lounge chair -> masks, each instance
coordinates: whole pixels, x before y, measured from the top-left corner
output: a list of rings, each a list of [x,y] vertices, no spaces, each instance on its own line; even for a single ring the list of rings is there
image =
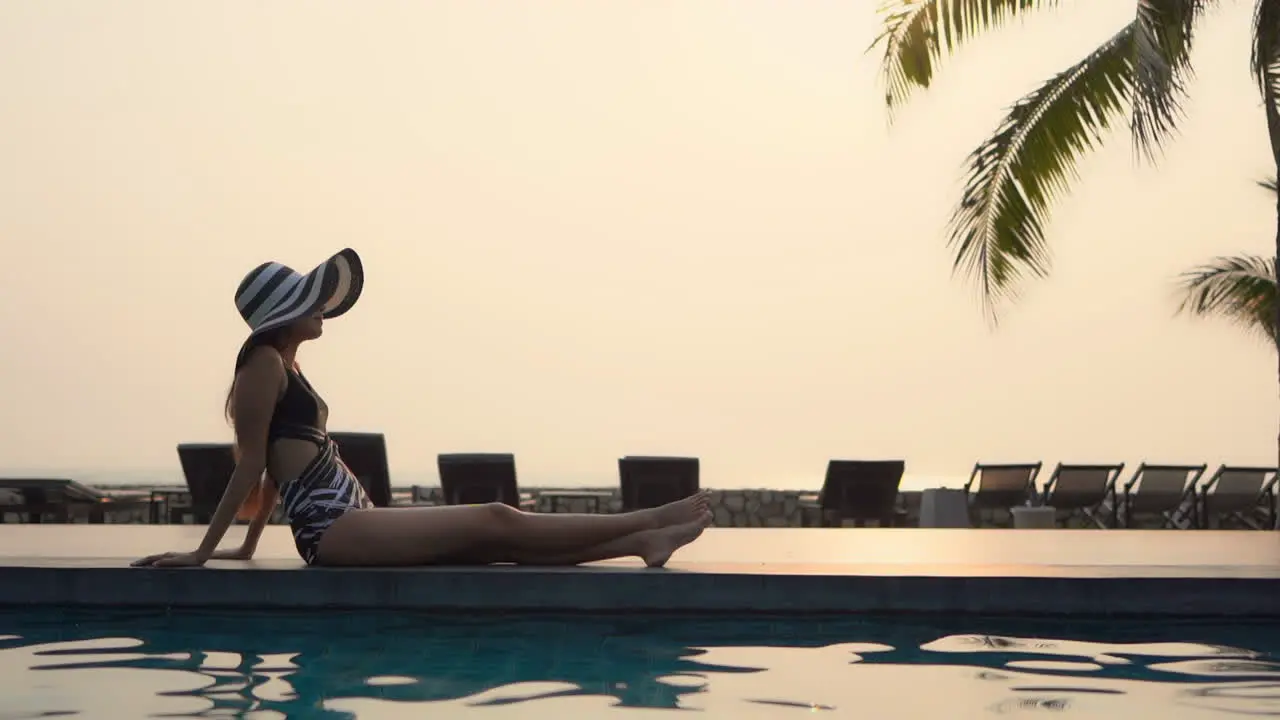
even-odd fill
[[[1111,500],[1116,527],[1132,528],[1135,519],[1152,518],[1159,520],[1159,528],[1181,528],[1194,526],[1196,517],[1195,487],[1208,465],[1156,465],[1143,462],[1137,469],[1132,477],[1125,483],[1118,496]]]
[[[1205,529],[1217,519],[1219,527],[1230,522],[1252,529],[1275,529],[1277,516],[1276,497],[1277,472],[1275,467],[1234,467],[1223,464],[1208,480],[1196,487],[1197,501],[1197,525]],[[1264,517],[1259,520],[1260,512]]]
[[[56,523],[72,522],[76,516],[84,514],[90,523],[104,523],[107,516],[113,513],[136,511],[140,509],[152,510],[152,503],[149,493],[121,496],[109,495],[71,479],[57,478],[0,478],[0,490],[9,490],[6,494],[20,498],[20,503],[0,506],[0,522],[4,522],[4,513],[14,513],[29,523],[42,523],[49,519]]]
[[[964,487],[974,527],[981,527],[981,515],[983,511],[994,510],[1008,514],[1012,507],[1024,505],[1035,496],[1035,479],[1042,467],[1042,462],[1015,464],[990,464],[976,463]]]
[[[519,509],[532,509],[534,500],[530,495],[519,492],[514,455],[507,453],[454,453],[438,455],[438,469],[444,503],[448,505],[480,504],[492,502],[500,502]]]
[[[222,499],[236,466],[233,447],[230,443],[184,443],[177,446],[179,458],[191,499],[190,508],[194,524],[207,525]],[[168,508],[170,523],[181,522],[182,508]]]
[[[623,512],[656,507],[694,495],[700,490],[700,463],[697,457],[627,456],[618,460]]]
[[[847,519],[853,521],[855,527],[864,527],[867,520],[875,520],[880,527],[903,527],[906,523],[907,511],[899,505],[899,487],[905,468],[905,460],[881,461],[829,460],[823,486],[815,504],[820,511],[821,525],[841,527]]]
[[[1124,467],[1124,463],[1097,465],[1079,465],[1059,463],[1044,486],[1043,495],[1043,504],[1054,508],[1058,513],[1057,520],[1067,527],[1073,518],[1079,518],[1084,527],[1106,528],[1113,524],[1114,518],[1107,501],[1114,495],[1115,485]]]
[[[379,433],[341,431],[328,433],[338,447],[339,454],[343,462],[358,479],[376,508],[391,506],[391,489],[388,458],[384,434]]]

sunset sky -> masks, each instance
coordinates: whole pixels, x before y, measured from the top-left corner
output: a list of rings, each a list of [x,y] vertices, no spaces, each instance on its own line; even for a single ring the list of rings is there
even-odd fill
[[[1057,206],[1050,231],[1054,269],[988,328],[970,282],[952,275],[945,225],[959,193],[965,155],[988,135],[1010,103],[1128,22],[1132,2],[1081,0],[975,42],[944,64],[937,82],[888,125],[876,55],[864,52],[877,32],[876,2],[823,0],[471,0],[241,3],[17,0],[0,4],[0,244],[0,471],[177,471],[176,443],[230,439],[221,407],[245,328],[232,297],[245,272],[271,259],[305,271],[346,245],[362,253],[368,281],[360,303],[299,355],[303,369],[331,406],[330,428],[386,432],[394,481],[433,479],[437,452],[514,451],[523,484],[614,484],[620,454],[698,454],[706,487],[818,485],[827,458],[904,458],[912,475],[965,475],[974,461],[1275,463],[1279,408],[1275,351],[1234,326],[1175,316],[1177,274],[1218,254],[1273,253],[1274,201],[1253,182],[1272,173],[1260,100],[1248,70],[1251,2],[1227,3],[1203,22],[1188,117],[1157,168],[1137,162],[1122,127],[1107,150],[1084,161],[1076,191]]]

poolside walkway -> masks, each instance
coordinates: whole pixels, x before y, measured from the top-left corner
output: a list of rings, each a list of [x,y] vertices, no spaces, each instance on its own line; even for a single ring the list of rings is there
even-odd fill
[[[509,568],[322,569],[302,567],[286,527],[268,526],[254,562],[212,562],[204,569],[135,569],[128,561],[155,551],[193,549],[203,535],[204,527],[169,525],[0,525],[0,605],[125,605],[167,607],[389,608],[451,610],[866,612],[900,611],[1001,614],[1280,615],[1280,533],[1249,531],[1139,531],[912,529],[709,529],[698,542],[678,553],[666,570],[644,569],[638,561],[615,561],[574,568]],[[232,528],[226,546],[236,543],[243,528]]]

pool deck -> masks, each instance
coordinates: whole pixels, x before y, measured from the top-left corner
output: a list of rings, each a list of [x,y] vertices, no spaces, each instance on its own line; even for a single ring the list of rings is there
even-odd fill
[[[909,612],[1010,614],[1217,616],[1280,616],[1280,533],[1256,531],[872,529],[709,529],[700,540],[678,553],[666,569],[646,569],[637,561],[615,561],[570,568],[475,567],[332,569],[303,567],[286,527],[269,526],[252,562],[211,561],[204,569],[129,568],[129,561],[154,552],[195,548],[205,528],[179,525],[0,525],[0,605],[392,609],[439,610],[642,612]],[[234,546],[244,529],[233,527],[223,547]]]

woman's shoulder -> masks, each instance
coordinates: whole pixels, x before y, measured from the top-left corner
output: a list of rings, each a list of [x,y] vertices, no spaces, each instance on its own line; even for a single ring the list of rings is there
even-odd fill
[[[255,348],[250,352],[240,372],[244,375],[254,376],[265,379],[282,377],[285,373],[284,361],[278,350],[272,346],[263,345]]]

